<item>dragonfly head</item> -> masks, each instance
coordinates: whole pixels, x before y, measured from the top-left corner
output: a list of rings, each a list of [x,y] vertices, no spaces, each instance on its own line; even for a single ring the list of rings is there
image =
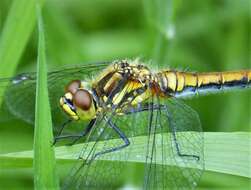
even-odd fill
[[[95,101],[92,94],[91,90],[88,87],[88,83],[78,80],[73,80],[66,86],[65,90],[65,94],[60,99],[60,104],[62,108],[72,119],[77,120],[88,120],[92,119],[96,116],[96,112]]]

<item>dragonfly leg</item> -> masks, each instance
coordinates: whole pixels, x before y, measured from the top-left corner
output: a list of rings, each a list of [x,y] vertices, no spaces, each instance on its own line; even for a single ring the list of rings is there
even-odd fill
[[[101,151],[95,154],[94,155],[91,159],[90,162],[91,162],[96,158],[104,154],[110,153],[111,152],[118,151],[130,145],[130,141],[129,140],[123,132],[109,119],[108,120],[105,116],[105,119],[108,123],[109,127],[111,127],[119,136],[124,142],[124,144],[116,147],[107,149],[103,151]]]
[[[176,150],[179,156],[184,157],[190,157],[195,158],[198,162],[200,159],[201,158],[197,155],[194,155],[184,154],[181,152],[177,139],[175,130],[174,132],[173,130],[172,133],[174,140]]]
[[[168,109],[165,105],[157,104],[150,104],[152,105],[146,104],[139,108],[137,108],[130,110],[126,111],[125,114],[130,114],[146,111],[148,111],[152,109],[153,110],[163,110],[167,112],[168,114]],[[180,149],[179,143],[178,142],[176,134],[176,128],[174,127],[169,127],[171,128],[171,132],[174,140],[175,148],[177,152],[178,155],[182,157],[191,157],[197,159],[199,162],[200,158],[200,157],[196,155],[183,154],[181,150]]]
[[[62,124],[62,125],[57,135],[57,137],[61,135],[64,129],[68,124],[72,122],[71,118],[70,120],[68,120]],[[55,144],[54,142],[53,144]],[[54,140],[55,140],[55,139],[54,138]]]
[[[178,156],[183,157],[190,157],[196,159],[198,162],[200,159],[201,158],[197,155],[187,154],[182,153],[182,150],[181,152],[180,147],[177,139],[176,132],[176,128],[174,125],[173,128],[170,124],[170,123],[169,121],[169,126],[171,130],[172,135],[174,140],[175,148],[177,152]],[[165,105],[164,108],[166,112],[167,113],[168,113],[168,109]]]
[[[61,135],[60,137],[60,135],[54,138],[53,146],[54,145],[59,141],[59,140],[71,138],[76,138],[70,143],[66,145],[72,145],[76,143],[81,137],[83,137],[88,134],[95,123],[96,119],[91,120],[90,122],[83,132],[77,134],[65,135]]]

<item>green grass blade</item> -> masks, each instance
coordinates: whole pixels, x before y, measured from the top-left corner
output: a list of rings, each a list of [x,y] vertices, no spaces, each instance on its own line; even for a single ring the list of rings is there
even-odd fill
[[[35,0],[13,0],[10,10],[1,35],[0,44],[0,77],[8,77],[13,75],[16,67],[24,50],[27,43],[30,35],[33,30],[35,22]],[[4,90],[1,90],[0,93],[4,93]],[[0,97],[2,97],[2,94],[0,94]],[[1,98],[0,103],[1,105]]]
[[[205,170],[210,171],[235,175],[251,178],[251,167],[250,169],[251,161],[251,133],[245,132],[235,132],[231,133],[217,132],[205,132],[204,135],[205,139],[204,143],[205,165]],[[133,137],[131,141],[134,142],[132,149],[133,149],[128,159],[129,160],[119,160],[123,162],[127,161],[132,162],[144,163],[145,159],[141,159],[137,156],[141,153],[145,153],[144,149],[147,136],[142,136],[138,137]],[[56,158],[61,162],[65,162],[77,159],[72,155],[76,155],[76,152],[80,152],[83,146],[82,144],[78,144],[70,147],[66,147],[64,146],[56,148]],[[0,161],[10,162],[5,158],[15,159],[15,167],[17,166],[22,167],[24,164],[22,159],[32,159],[32,151],[24,151],[26,152],[11,153],[3,155],[0,155]],[[111,143],[116,143],[118,140],[120,143],[120,139],[113,139]],[[9,167],[11,166],[11,163],[5,163],[4,166]],[[117,158],[126,158],[121,156],[117,156]],[[101,142],[101,146],[105,146]],[[87,146],[90,147],[90,145]],[[20,162],[20,164],[17,163]]]
[[[38,78],[37,76],[36,99],[35,127],[34,142],[34,179],[35,189],[58,189],[58,182],[55,167],[56,169],[56,164],[55,160],[54,149],[51,143],[53,138],[52,129],[52,123],[51,114],[49,103],[48,91],[47,84],[47,70],[45,50],[45,41],[43,23],[40,7],[39,5],[37,6],[38,24],[39,37],[38,50],[38,61],[37,70]]]
[[[206,143],[205,152],[205,164],[207,170],[212,171],[230,174],[247,177],[251,178],[251,133],[247,132],[232,132],[227,133],[221,132],[207,132],[205,138],[205,145]]]

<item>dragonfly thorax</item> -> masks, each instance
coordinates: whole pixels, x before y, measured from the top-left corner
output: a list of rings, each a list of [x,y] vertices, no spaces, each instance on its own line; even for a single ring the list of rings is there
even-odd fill
[[[95,101],[93,97],[92,92],[88,87],[85,82],[81,82],[80,80],[73,80],[66,86],[65,90],[65,94],[60,99],[60,104],[65,113],[69,115],[72,119],[77,120],[88,120],[92,119],[96,116],[96,112]]]

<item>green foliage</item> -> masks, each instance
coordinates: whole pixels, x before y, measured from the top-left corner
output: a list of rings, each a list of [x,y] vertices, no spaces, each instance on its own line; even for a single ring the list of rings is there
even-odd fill
[[[5,22],[4,27],[1,34],[0,49],[0,77],[9,77],[13,75],[17,66],[19,60],[24,50],[34,26],[35,22],[35,0],[14,0],[9,11],[7,19]],[[0,93],[0,98],[2,95]],[[0,102],[1,105],[1,99]]]
[[[245,148],[247,144],[251,143],[251,134],[243,132],[229,133],[213,132],[204,133],[205,143],[204,147],[205,151],[205,170],[210,171],[234,175],[246,177],[251,178],[250,167],[249,159],[250,159],[249,151]],[[4,163],[3,168],[9,167],[12,168],[22,168],[31,167],[31,162],[30,161],[33,157],[33,151],[24,151],[22,152],[17,152],[4,154],[0,155],[0,160]],[[126,162],[139,163],[144,164],[145,160],[138,157],[138,152],[142,152],[145,148],[145,143],[148,136],[138,136],[130,138],[130,142],[134,142],[133,146],[133,150],[130,154],[129,158],[125,160],[124,156],[119,156],[117,161]],[[55,153],[57,158],[59,162],[64,163],[75,160],[75,153],[81,151],[83,144],[79,144],[69,147],[57,147]],[[119,139],[110,140],[111,144],[119,144],[121,140]],[[174,165],[173,161],[169,160],[166,164],[170,165]],[[161,164],[161,155],[160,153],[157,159]],[[87,147],[91,148],[93,143],[91,141]],[[126,150],[116,153],[123,155]],[[88,151],[83,155],[83,158],[87,157]],[[103,147],[105,142],[103,142],[98,146]],[[116,160],[109,160],[109,157],[107,157],[107,161],[112,162]],[[185,143],[185,138],[181,140],[181,145],[183,140]],[[238,150],[238,154],[236,154],[236,150]],[[158,138],[160,135],[155,136]],[[187,134],[188,137],[191,134]]]
[[[45,48],[45,42],[44,29],[42,17],[40,4],[37,2],[37,8],[38,30],[39,35],[38,48],[37,75],[36,96],[36,104],[35,121],[34,144],[34,160],[33,164],[34,170],[34,185],[35,189],[58,189],[59,187],[56,174],[56,169],[55,164],[56,164],[53,147],[52,146],[53,139],[52,128],[52,122],[49,101],[47,82],[47,70]]]

